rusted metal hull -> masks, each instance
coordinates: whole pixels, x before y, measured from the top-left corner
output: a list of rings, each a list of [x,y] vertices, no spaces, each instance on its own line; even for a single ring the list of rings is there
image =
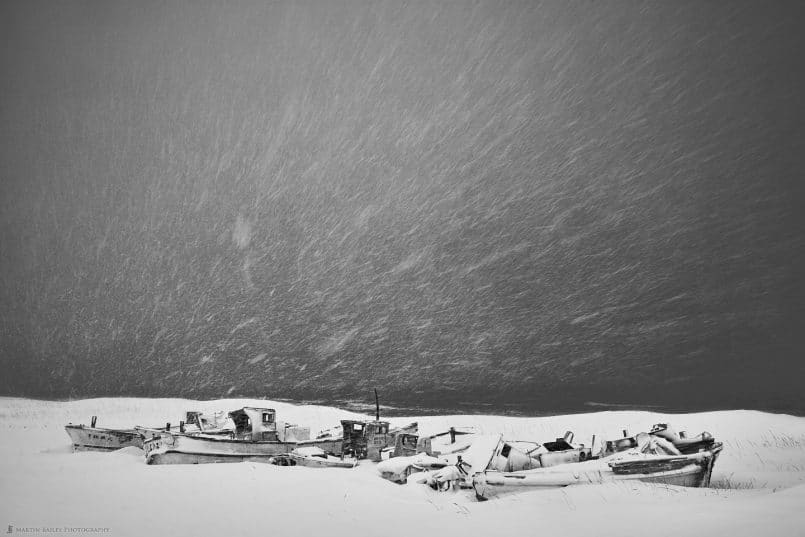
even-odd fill
[[[87,427],[83,425],[70,425],[65,426],[66,433],[70,436],[74,451],[113,451],[127,447],[132,447],[143,448],[143,439],[139,432],[132,429],[112,429]]]

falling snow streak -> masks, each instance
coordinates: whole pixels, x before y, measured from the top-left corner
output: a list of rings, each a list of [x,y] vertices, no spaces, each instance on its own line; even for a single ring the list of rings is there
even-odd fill
[[[578,409],[583,401],[687,407],[737,406],[802,411],[803,287],[802,162],[802,8],[794,3],[660,3],[640,5],[577,2],[436,4],[268,3],[147,5],[115,0],[91,7],[72,3],[4,2],[0,28],[9,44],[1,50],[0,117],[0,392],[50,396],[106,394],[211,396],[230,395],[361,399],[376,386],[400,406],[459,404]]]

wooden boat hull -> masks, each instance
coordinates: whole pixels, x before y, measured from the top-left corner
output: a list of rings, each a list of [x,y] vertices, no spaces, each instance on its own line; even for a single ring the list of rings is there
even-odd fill
[[[486,471],[473,477],[473,486],[479,499],[488,499],[502,494],[530,489],[549,488],[558,488],[581,484],[601,484],[619,481],[635,480],[646,482],[689,487],[700,487],[703,480],[701,467],[695,464],[691,464],[677,470],[647,474],[618,475],[611,471],[606,470],[582,472],[547,472],[530,475],[519,475],[526,472],[505,473],[494,471]]]
[[[287,454],[301,446],[311,447],[330,448],[334,445],[332,440],[296,442],[262,441],[251,441],[200,435],[186,435],[170,433],[162,433],[159,435],[147,440],[143,444],[147,464],[189,464],[242,462],[247,461],[272,463],[274,457]]]
[[[87,427],[83,425],[73,425],[71,424],[64,427],[71,439],[74,451],[113,451],[127,447],[132,447],[143,448],[143,439],[139,432],[132,429],[112,429]]]
[[[618,480],[636,479],[641,481],[691,487],[705,487],[709,486],[714,464],[723,448],[723,443],[714,443],[709,450],[675,457],[663,457],[657,462],[651,459],[632,461],[615,461],[608,464]]]
[[[237,440],[226,438],[196,436],[168,433],[162,433],[144,442],[143,446],[147,464],[192,464],[254,461],[269,462],[271,457],[287,453],[296,447],[296,443],[291,443],[272,441],[255,441]]]
[[[644,482],[687,487],[708,487],[715,461],[722,448],[719,443],[712,451],[677,457],[663,457],[633,461],[615,461],[608,463],[600,460],[570,464],[555,467],[515,472],[485,471],[474,475],[472,481],[478,500],[485,500],[505,493],[542,488],[557,488],[580,484],[598,484],[632,480]]]
[[[326,458],[296,455],[296,454],[290,452],[290,457],[298,466],[302,466],[314,468],[353,468],[358,465],[358,460],[353,458],[340,459],[340,458],[330,456]]]

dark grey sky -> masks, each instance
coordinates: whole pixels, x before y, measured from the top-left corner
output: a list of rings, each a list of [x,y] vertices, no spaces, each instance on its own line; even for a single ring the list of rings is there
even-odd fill
[[[3,393],[54,396],[72,394],[358,396],[377,385],[405,404],[416,400],[577,407],[587,400],[687,406],[736,406],[804,411],[797,381],[803,377],[803,106],[803,8],[796,2],[311,3],[25,2],[0,5],[0,140],[0,353]]]

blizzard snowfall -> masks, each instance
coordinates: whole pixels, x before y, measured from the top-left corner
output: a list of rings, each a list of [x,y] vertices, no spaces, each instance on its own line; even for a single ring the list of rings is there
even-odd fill
[[[418,420],[421,434],[435,434],[452,426],[473,428],[480,433],[504,433],[507,438],[546,441],[572,430],[579,442],[594,435],[617,439],[625,427],[631,431],[648,430],[653,423],[667,421],[694,434],[707,429],[726,446],[714,470],[712,489],[691,489],[639,484],[591,485],[527,492],[478,503],[471,491],[437,492],[418,484],[398,485],[378,477],[375,463],[363,461],[355,470],[284,467],[255,463],[147,466],[140,450],[132,447],[114,453],[73,452],[63,426],[68,423],[88,423],[91,415],[98,415],[101,428],[177,423],[186,410],[229,410],[249,405],[276,407],[279,419],[310,426],[312,432],[331,427],[356,414],[334,408],[245,399],[201,402],[177,399],[98,399],[64,402],[4,398],[0,400],[0,497],[0,522],[14,528],[108,528],[107,535],[255,535],[266,536],[379,534],[385,535],[524,535],[603,536],[637,532],[655,535],[805,535],[805,418],[748,411],[730,411],[677,415],[625,411],[536,418],[484,416],[418,416],[391,419],[392,426]]]

